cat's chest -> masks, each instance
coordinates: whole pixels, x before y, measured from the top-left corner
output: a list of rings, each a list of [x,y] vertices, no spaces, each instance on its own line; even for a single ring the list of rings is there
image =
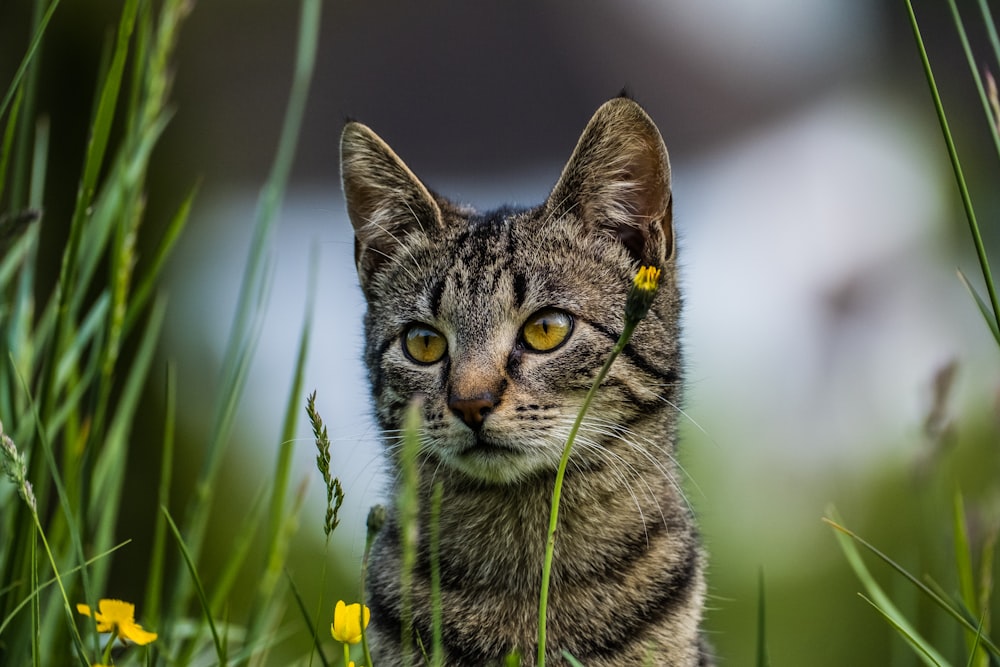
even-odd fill
[[[546,544],[552,496],[552,482],[546,478],[526,483],[488,489],[468,490],[447,494],[443,506],[449,508],[441,517],[441,564],[467,585],[493,587],[497,577],[537,588]],[[554,576],[573,579],[585,577],[586,573],[579,571],[580,563],[601,560],[604,555],[614,555],[624,543],[644,538],[648,531],[634,497],[625,489],[607,488],[608,479],[602,477],[600,489],[593,480],[573,478],[567,480],[564,503],[560,512]]]

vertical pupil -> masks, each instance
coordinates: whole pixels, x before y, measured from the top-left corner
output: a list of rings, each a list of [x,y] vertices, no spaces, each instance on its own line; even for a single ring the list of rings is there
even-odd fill
[[[423,340],[425,349],[429,348],[430,346],[430,342],[431,338],[430,334],[426,334],[423,336]]]

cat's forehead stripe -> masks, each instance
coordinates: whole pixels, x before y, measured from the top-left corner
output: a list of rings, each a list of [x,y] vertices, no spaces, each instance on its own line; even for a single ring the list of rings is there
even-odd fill
[[[509,218],[498,211],[481,217],[476,217],[469,221],[468,230],[457,238],[455,244],[455,261],[448,273],[447,283],[455,290],[478,302],[483,302],[486,298],[496,295],[501,289],[503,282],[509,281],[507,267],[510,267],[512,257],[511,226]]]
[[[524,274],[516,269],[512,270],[512,282],[515,304],[518,309],[522,308],[525,302],[527,295],[527,279]]]
[[[436,280],[430,290],[429,303],[430,311],[434,319],[438,319],[440,315],[441,304],[445,286],[445,279],[442,277]]]

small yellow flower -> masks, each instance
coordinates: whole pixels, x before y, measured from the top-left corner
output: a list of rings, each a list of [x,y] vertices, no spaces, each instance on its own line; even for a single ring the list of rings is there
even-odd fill
[[[654,291],[657,289],[659,280],[661,273],[661,269],[651,266],[642,266],[634,279],[634,284],[637,289],[644,291]]]
[[[108,599],[101,599],[96,613],[86,604],[77,604],[77,612],[87,616],[91,616],[96,620],[98,632],[110,632],[123,641],[130,640],[139,645],[149,644],[157,638],[157,633],[145,631],[134,619],[134,605],[120,600]]]
[[[331,625],[331,634],[335,640],[349,644],[358,644],[362,638],[361,615],[361,605],[357,603],[347,605],[342,601],[338,601],[334,615],[334,621]],[[364,627],[367,628],[370,618],[370,610],[366,605],[363,610],[364,616]]]
[[[633,280],[633,285],[628,294],[625,307],[625,321],[627,326],[634,326],[646,316],[652,304],[658,288],[661,270],[653,266],[642,266]]]

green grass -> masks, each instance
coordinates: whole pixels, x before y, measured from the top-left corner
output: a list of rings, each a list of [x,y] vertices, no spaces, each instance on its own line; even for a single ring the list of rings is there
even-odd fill
[[[50,145],[47,119],[38,115],[34,102],[46,45],[46,30],[60,3],[36,2],[28,47],[0,102],[0,251],[0,333],[6,353],[0,363],[0,418],[5,428],[3,468],[13,483],[0,491],[0,664],[96,664],[106,653],[92,622],[75,612],[75,604],[113,596],[115,570],[129,558],[129,544],[115,544],[140,396],[153,376],[152,365],[165,314],[165,300],[157,289],[165,265],[195,202],[194,186],[155,238],[147,228],[147,175],[157,146],[173,114],[169,99],[174,70],[173,51],[190,8],[188,0],[126,0],[97,75],[95,98],[72,212],[67,220],[49,219],[45,197]],[[140,620],[160,635],[150,647],[131,647],[114,657],[116,664],[189,664],[210,653],[222,664],[260,661],[288,632],[282,615],[287,547],[302,504],[287,505],[290,445],[280,448],[274,478],[263,484],[270,501],[258,503],[222,574],[211,581],[202,580],[198,569],[222,459],[256,344],[270,280],[269,248],[295,151],[317,48],[320,1],[302,0],[298,52],[288,110],[271,173],[261,193],[254,241],[232,330],[216,418],[194,499],[179,522],[168,511],[174,463],[175,380],[172,365],[165,376],[167,401],[156,494],[164,511],[154,518],[152,548],[144,598],[136,604]],[[46,297],[35,303],[46,285],[37,268],[42,224],[65,230],[58,279]],[[238,570],[252,566],[259,571],[254,611],[246,618],[230,618],[226,600]],[[288,402],[283,442],[290,443],[298,420],[311,321],[307,313]],[[249,564],[250,544],[263,523],[266,555],[261,563]],[[137,247],[152,247],[140,264]]]
[[[965,506],[961,490],[954,494],[953,513],[954,573],[958,593],[952,597],[929,573],[922,576],[913,573],[873,544],[847,528],[835,513],[824,520],[835,530],[841,549],[866,591],[860,595],[906,643],[921,662],[931,666],[947,666],[963,663],[970,666],[1000,664],[1000,647],[989,637],[991,610],[994,605],[993,588],[994,557],[998,535],[996,527],[979,541],[979,554],[973,555]],[[988,256],[960,158],[911,0],[906,0],[905,4],[918,51],[947,150],[983,280],[988,296],[984,299],[960,270],[958,276],[968,290],[1000,348],[1000,306]],[[963,631],[967,654],[961,662],[949,661],[945,651],[935,646],[878,582],[867,566],[859,546],[885,564],[899,577],[939,610]],[[999,108],[994,89],[992,101],[984,86],[970,46],[965,24],[954,0],[948,1],[958,36],[979,96],[997,157],[1000,158],[1000,121],[992,111]],[[1000,43],[986,0],[979,0],[980,19],[991,39],[994,51],[994,65],[1000,65]],[[993,493],[997,493],[1000,477],[993,477]]]

